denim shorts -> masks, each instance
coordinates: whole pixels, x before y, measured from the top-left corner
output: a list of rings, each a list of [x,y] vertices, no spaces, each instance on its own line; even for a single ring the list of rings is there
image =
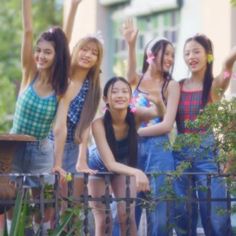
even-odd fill
[[[72,142],[68,142],[70,143],[65,143],[64,150],[63,161],[62,165],[63,169],[67,172],[69,172],[73,174],[77,174],[78,172],[76,170],[76,165],[78,157],[79,151],[79,144],[74,143]]]
[[[40,175],[45,174],[44,183],[50,184],[54,184],[54,176],[50,174],[52,170],[53,166],[53,147],[51,143],[48,139],[44,139],[44,140],[32,142],[21,143],[15,154],[13,158],[12,171],[14,173],[23,173],[27,174]],[[24,180],[24,184],[33,187],[40,187],[40,182],[39,177],[28,176]]]
[[[98,151],[96,146],[94,145],[89,148],[89,153],[88,164],[89,168],[94,169],[92,170],[97,170],[99,172],[108,172],[108,170],[105,166],[105,165],[102,160],[101,161],[100,155]],[[94,175],[93,175],[89,178],[95,179],[103,177],[104,176]]]

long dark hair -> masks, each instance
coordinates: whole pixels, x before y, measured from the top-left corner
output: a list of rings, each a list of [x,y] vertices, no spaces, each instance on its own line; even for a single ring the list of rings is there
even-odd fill
[[[164,93],[169,83],[169,82],[172,78],[173,67],[172,66],[171,71],[164,71],[163,66],[163,62],[166,49],[168,45],[171,45],[173,47],[172,43],[166,39],[160,39],[155,42],[150,49],[155,58],[156,58],[159,53],[161,53],[161,73],[164,79],[164,80],[161,91],[163,100],[166,104],[166,99],[164,95]],[[144,56],[143,59],[142,74],[144,74],[147,70],[149,65],[147,61],[147,50],[150,46],[148,45],[152,44],[152,41],[150,41],[145,48]]]
[[[43,32],[39,37],[37,41],[37,44],[41,41],[43,40],[51,42],[55,50],[55,57],[50,75],[49,81],[52,85],[53,90],[55,91],[56,95],[60,96],[64,94],[67,88],[68,84],[69,71],[70,63],[70,56],[68,44],[67,39],[65,34],[61,28],[54,26],[56,27],[52,27],[47,31]]]
[[[129,166],[131,166],[136,167],[137,159],[137,135],[135,119],[134,115],[129,106],[127,109],[127,114],[125,120],[125,121],[128,125],[129,129],[128,130],[128,150],[129,154],[128,161]],[[112,118],[109,109],[108,104],[107,107],[106,112],[105,112],[103,121],[104,123],[106,138],[113,154],[116,160],[118,160],[117,147],[114,131],[112,124]],[[103,95],[106,99],[108,95],[108,90],[113,87],[113,86],[117,81],[121,81],[126,84],[129,88],[130,90],[130,94],[132,94],[132,91],[129,83],[122,77],[112,77],[112,78],[108,80],[104,87],[103,94]]]
[[[213,71],[212,73],[213,67],[213,60],[209,60],[207,63],[206,71],[205,71],[203,83],[202,103],[203,108],[208,103],[209,99],[210,92],[213,80]],[[204,35],[200,34],[198,34],[194,36],[189,38],[185,41],[184,47],[185,49],[186,44],[191,41],[195,41],[201,45],[204,48],[207,55],[212,55],[213,57],[213,48],[211,40]]]

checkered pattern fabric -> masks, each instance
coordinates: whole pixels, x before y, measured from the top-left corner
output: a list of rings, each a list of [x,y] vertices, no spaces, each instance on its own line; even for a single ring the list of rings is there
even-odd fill
[[[16,108],[13,122],[13,126],[10,133],[31,135],[40,140],[46,138],[51,128],[51,126],[55,116],[58,102],[57,101],[56,95],[52,95],[47,97],[39,97],[33,87],[33,82],[18,98],[16,105]]]
[[[204,130],[186,128],[185,121],[191,121],[195,120],[197,116],[200,112],[202,108],[202,90],[200,91],[185,91],[181,88],[181,93],[177,114],[176,119],[178,131],[180,133],[192,133],[202,131]]]
[[[67,137],[66,141],[67,143],[72,142],[74,142],[74,136],[76,127],[78,122],[79,122],[80,118],[84,103],[85,103],[86,96],[88,92],[89,86],[89,78],[87,78],[84,82],[80,90],[75,98],[71,101],[69,109],[67,116]],[[51,130],[49,137],[49,139],[54,140],[53,132]]]
[[[86,79],[83,84],[78,94],[72,101],[70,104],[70,105],[67,117],[67,142],[72,142],[74,139],[74,135],[77,124],[79,122],[81,114],[86,97],[89,87],[89,79]]]

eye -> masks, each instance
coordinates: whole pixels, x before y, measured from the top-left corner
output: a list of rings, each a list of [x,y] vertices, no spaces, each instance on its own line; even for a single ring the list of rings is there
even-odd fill
[[[111,93],[115,94],[116,92],[117,94],[117,90],[111,90]]]
[[[189,52],[187,52],[183,55],[185,56],[189,56]]]
[[[52,51],[48,50],[44,51],[44,53],[48,55],[52,54]]]
[[[84,47],[83,46],[82,51],[86,52],[87,50],[88,52],[88,48]]]

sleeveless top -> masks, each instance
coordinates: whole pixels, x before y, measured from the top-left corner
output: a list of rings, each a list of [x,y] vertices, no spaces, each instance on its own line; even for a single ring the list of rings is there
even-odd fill
[[[137,107],[150,107],[152,103],[151,102],[151,101],[146,98],[145,95],[147,95],[147,93],[140,90],[139,87],[140,84],[142,79],[140,79],[138,84],[136,88],[133,93],[132,98],[132,104]],[[158,123],[162,121],[163,120],[159,117],[155,117],[147,122],[142,122],[140,126],[140,127],[144,127],[151,126]]]
[[[89,78],[86,78],[80,90],[73,100],[71,101],[68,112],[67,117],[67,136],[66,141],[67,143],[72,142],[74,142],[74,137],[76,128],[78,123],[80,119],[81,113],[85,102],[86,96],[88,92],[89,86]],[[51,130],[49,137],[49,139],[54,140],[53,132]]]
[[[19,96],[16,103],[16,107],[13,122],[13,126],[10,133],[17,134],[23,134],[30,135],[34,136],[37,140],[41,140],[47,137],[52,125],[56,113],[58,102],[55,93],[49,96],[45,97],[40,97],[36,92],[33,86],[36,80],[35,78],[31,83]]]
[[[115,160],[122,163],[126,163],[128,162],[129,154],[128,141],[128,137],[124,137],[126,138],[120,140],[116,140],[117,150],[117,160]]]
[[[187,128],[185,124],[186,121],[194,121],[201,112],[203,108],[202,101],[202,95],[203,91],[201,90],[185,91],[183,88],[183,82],[181,82],[180,85],[181,90],[179,103],[176,117],[176,121],[178,133],[190,133],[205,132],[207,128],[202,128],[198,129],[194,128]]]

